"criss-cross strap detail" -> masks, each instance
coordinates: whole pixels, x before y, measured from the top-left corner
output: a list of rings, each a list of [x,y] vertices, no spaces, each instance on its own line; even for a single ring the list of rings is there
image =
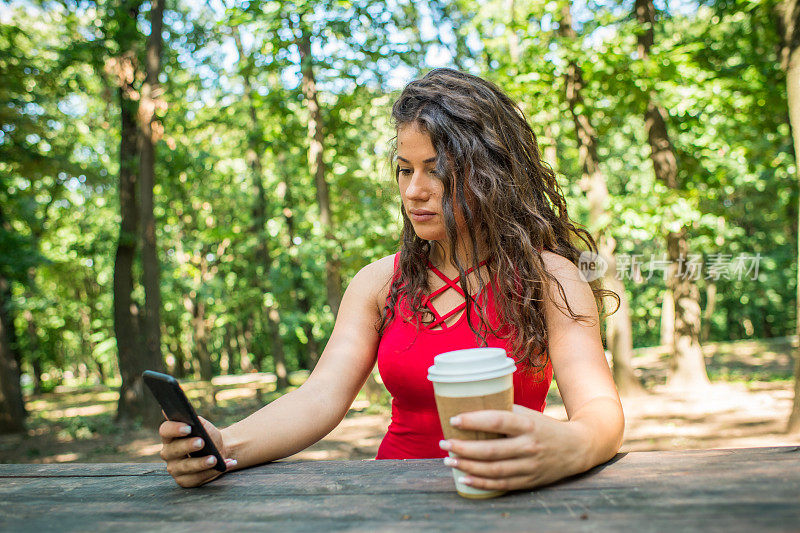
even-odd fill
[[[434,315],[435,319],[432,323],[428,325],[428,328],[433,329],[437,327],[441,324],[442,329],[447,329],[446,321],[454,315],[462,311],[466,308],[466,297],[463,290],[458,284],[460,276],[454,279],[450,279],[428,261],[428,267],[444,281],[445,285],[423,298],[423,302]],[[465,298],[465,301],[443,316],[440,316],[438,312],[433,306],[431,302],[434,298],[451,288],[458,292],[461,296]],[[474,270],[481,267],[487,263],[486,259],[477,265],[468,269],[464,274],[469,274]]]

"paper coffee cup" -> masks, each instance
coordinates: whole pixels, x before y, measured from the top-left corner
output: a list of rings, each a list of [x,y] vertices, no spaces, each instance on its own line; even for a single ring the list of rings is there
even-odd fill
[[[437,408],[445,439],[484,440],[505,437],[501,434],[479,431],[465,430],[452,427],[449,422],[450,418],[461,413],[482,410],[512,410],[513,400],[513,374],[516,368],[514,360],[506,355],[506,351],[501,348],[473,348],[442,353],[434,358],[434,365],[428,368],[428,378],[433,384]],[[453,467],[453,474],[458,495],[474,499],[489,498],[501,495],[506,491],[489,491],[475,488],[459,483],[458,479],[465,474]]]

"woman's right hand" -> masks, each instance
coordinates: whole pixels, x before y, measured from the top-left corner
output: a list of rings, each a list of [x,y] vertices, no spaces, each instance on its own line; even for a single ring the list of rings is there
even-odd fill
[[[186,437],[190,427],[182,422],[164,421],[159,428],[159,434],[163,444],[160,456],[167,462],[167,470],[179,486],[186,488],[199,486],[219,477],[222,473],[212,468],[216,463],[216,458],[212,455],[201,457],[188,457],[189,452],[195,452],[205,446],[200,437]],[[227,451],[224,445],[221,433],[214,425],[203,418],[198,416],[207,433],[225,461],[227,470],[236,466],[236,460],[227,458]]]

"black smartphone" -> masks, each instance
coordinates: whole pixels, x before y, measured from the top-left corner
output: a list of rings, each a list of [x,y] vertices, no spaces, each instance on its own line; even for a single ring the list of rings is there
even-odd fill
[[[144,381],[153,394],[160,405],[163,413],[167,420],[182,422],[190,426],[191,431],[187,438],[194,437],[203,438],[204,446],[201,450],[189,453],[189,457],[201,457],[212,455],[216,457],[217,461],[213,468],[221,472],[226,472],[225,461],[211,440],[200,421],[194,409],[175,378],[166,374],[147,370],[142,373]]]

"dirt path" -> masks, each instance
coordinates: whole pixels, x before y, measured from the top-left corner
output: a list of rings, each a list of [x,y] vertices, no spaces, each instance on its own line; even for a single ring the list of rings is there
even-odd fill
[[[672,391],[663,387],[654,387],[647,395],[622,399],[626,420],[625,436],[621,451],[635,451],[728,448],[790,445],[800,443],[800,438],[783,434],[790,411],[793,393],[788,383],[766,383],[748,386],[743,383],[730,383],[718,382],[712,384],[707,390],[690,395]],[[555,418],[566,419],[566,414],[561,404],[546,408],[545,413]]]
[[[705,391],[691,395],[671,391],[662,386],[653,388],[644,396],[623,399],[626,422],[625,437],[621,451],[729,448],[792,445],[800,445],[800,436],[789,436],[783,433],[790,412],[793,395],[791,383],[783,382],[751,384],[716,382]],[[307,460],[326,459],[366,459],[374,457],[389,421],[388,415],[366,415],[354,413],[322,441],[291,458]],[[566,413],[559,397],[551,393],[545,415],[566,421]]]
[[[787,436],[783,432],[790,409],[793,393],[788,382],[747,384],[718,382],[711,385],[705,393],[688,396],[655,386],[646,396],[623,399],[626,418],[626,431],[622,451],[692,449],[792,445],[800,444],[800,438]],[[0,437],[0,462],[11,463],[94,462],[140,462],[157,461],[160,444],[154,433],[148,430],[117,431],[114,426],[99,427],[61,423],[41,426],[24,435]],[[388,412],[375,413],[373,407],[367,412],[365,402],[357,402],[340,425],[323,440],[290,458],[301,460],[373,459],[390,420]],[[566,414],[556,393],[551,395],[545,414],[564,421]]]

